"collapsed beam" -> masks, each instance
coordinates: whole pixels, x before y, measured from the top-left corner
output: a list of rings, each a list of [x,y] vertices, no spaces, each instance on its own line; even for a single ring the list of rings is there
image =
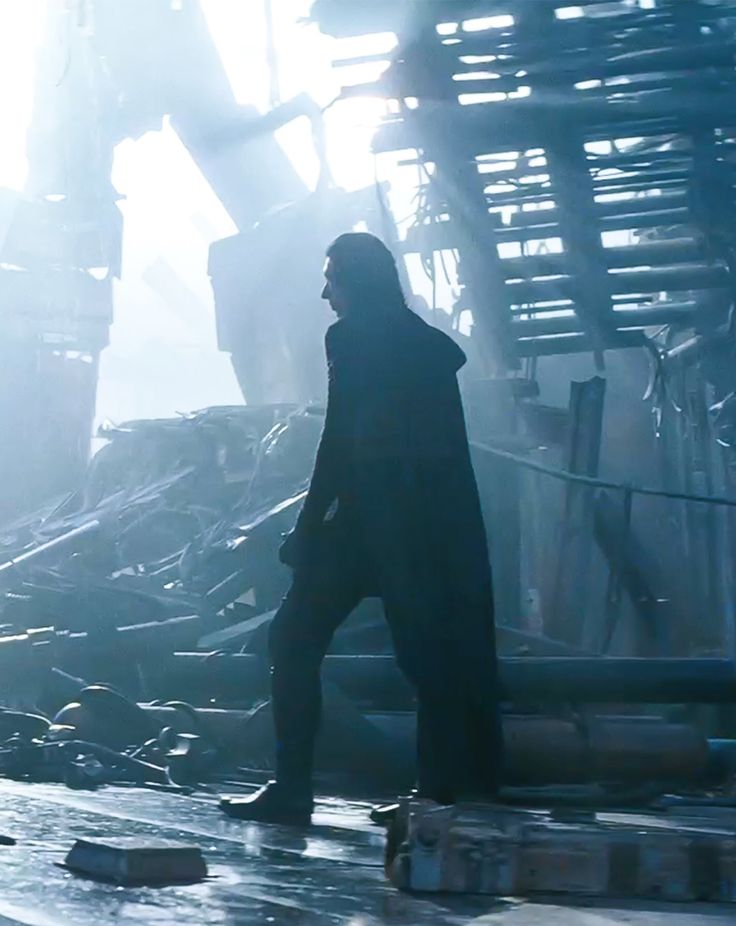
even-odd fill
[[[726,659],[705,659],[589,657],[504,657],[499,660],[503,699],[514,702],[583,703],[736,703],[736,664]],[[184,689],[191,697],[200,692],[208,698],[225,697],[244,702],[266,697],[269,689],[268,670],[264,660],[252,654],[206,654],[189,652],[176,654],[164,661],[159,696],[173,696]],[[412,694],[391,656],[327,656],[323,672],[326,681],[335,684],[356,702],[395,708],[411,704]]]

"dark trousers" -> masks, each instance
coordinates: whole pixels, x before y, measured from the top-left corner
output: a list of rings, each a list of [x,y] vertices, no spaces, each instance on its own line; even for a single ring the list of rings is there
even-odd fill
[[[313,752],[321,714],[320,667],[335,632],[364,596],[382,597],[399,667],[416,691],[418,706],[417,746],[418,788],[422,794],[442,801],[493,794],[499,784],[502,738],[498,702],[492,615],[442,615],[442,619],[420,620],[430,605],[422,602],[422,590],[403,587],[395,592],[396,582],[387,582],[383,588],[353,531],[338,526],[327,532],[302,568],[296,570],[292,587],[272,622],[269,643],[272,677],[272,700],[277,742],[276,779],[300,792],[311,791]]]

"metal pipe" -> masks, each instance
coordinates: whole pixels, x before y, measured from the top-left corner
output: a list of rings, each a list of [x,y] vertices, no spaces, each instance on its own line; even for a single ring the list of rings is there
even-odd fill
[[[618,657],[503,657],[498,660],[503,699],[521,702],[570,703],[736,703],[736,663],[725,659],[632,658]],[[245,702],[267,696],[269,685],[268,667],[260,657],[249,654],[207,654],[187,652],[177,653],[162,662],[159,696],[166,697],[185,690],[191,700],[198,692],[205,699],[227,696]],[[412,703],[412,693],[391,656],[327,656],[323,671],[325,680],[335,684],[356,701],[395,707]]]
[[[554,356],[578,353],[588,353],[594,350],[594,346],[589,335],[582,333],[565,335],[522,339],[516,342],[516,349],[519,357],[533,357]],[[613,331],[606,335],[606,349],[612,350],[644,347],[644,337],[640,330]]]
[[[729,284],[729,274],[725,267],[702,265],[683,265],[671,267],[647,268],[614,272],[607,274],[607,283],[612,293],[617,295],[654,294],[661,292],[679,292],[695,290],[718,289],[728,290]],[[557,299],[573,299],[580,287],[574,276],[560,276],[548,279],[536,279],[507,282],[508,297],[512,304],[529,306],[537,302],[545,302]],[[605,320],[610,321],[610,315]]]
[[[18,555],[12,559],[0,564],[0,576],[12,572],[16,567],[40,560],[46,553],[55,551],[66,546],[71,546],[76,539],[94,533],[100,528],[101,524],[100,520],[92,520],[34,548]]]
[[[683,306],[665,305],[648,306],[638,309],[615,311],[613,318],[618,329],[644,328],[669,324],[687,324],[691,321],[697,309],[696,305]],[[525,319],[515,319],[511,325],[511,332],[518,338],[534,338],[567,334],[583,333],[582,323],[576,315],[570,315]]]
[[[502,686],[507,697],[527,699],[537,698],[560,701],[577,700],[592,702],[704,703],[736,702],[736,663],[726,659],[628,658],[624,657],[586,658],[546,657],[528,660],[512,657],[500,660]]]
[[[701,351],[714,339],[701,335],[696,335],[668,350],[665,356],[668,361],[679,360],[684,363],[694,362],[700,357]]]
[[[601,220],[624,216],[639,216],[643,218],[650,213],[658,214],[672,212],[687,207],[689,200],[686,192],[664,192],[660,195],[648,197],[636,197],[628,199],[604,201],[595,203],[594,208]],[[528,227],[537,224],[557,224],[560,211],[556,208],[549,209],[518,212],[511,216],[510,223],[511,227]],[[554,193],[550,192],[547,200],[554,201]],[[494,206],[492,194],[489,198],[489,205]]]
[[[689,263],[706,259],[706,250],[703,244],[691,239],[655,242],[629,246],[605,248],[603,253],[606,264],[610,269],[617,269],[666,266],[667,265]],[[524,278],[565,272],[568,262],[566,253],[534,255],[504,259],[503,266],[507,273],[507,278]]]
[[[644,213],[637,210],[640,200],[619,203],[605,204],[618,207],[620,213],[601,216],[601,231],[643,229],[662,225],[682,227],[682,237],[687,237],[686,228],[691,219],[688,208],[667,209]],[[556,210],[550,209],[523,213],[523,219],[517,219],[517,224],[509,226],[498,225],[493,232],[496,242],[524,242],[561,237]],[[459,238],[452,221],[419,226],[415,231],[410,230],[401,246],[404,253],[424,252],[429,249],[442,250],[457,248]]]

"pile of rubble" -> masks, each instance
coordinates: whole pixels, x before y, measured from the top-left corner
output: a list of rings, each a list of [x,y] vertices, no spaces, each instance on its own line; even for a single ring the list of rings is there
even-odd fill
[[[266,406],[211,409],[174,420],[134,422],[102,431],[108,441],[93,459],[84,485],[76,494],[2,529],[0,549],[0,775],[87,788],[114,781],[179,789],[264,773],[274,765],[266,643],[269,624],[291,578],[277,557],[282,535],[292,527],[307,485],[322,424],[321,410]],[[722,778],[736,768],[736,749],[709,744],[703,732],[673,715],[641,717],[641,704],[703,704],[736,700],[736,671],[728,660],[595,658],[542,636],[503,625],[498,630],[509,780],[516,787],[537,788],[550,784],[589,787],[592,782],[613,782],[627,794],[643,782],[693,784],[711,780],[716,766]],[[316,755],[319,772],[374,790],[409,788],[413,777],[414,700],[391,655],[391,644],[379,602],[368,599],[339,631],[324,665],[324,724]],[[615,717],[578,710],[580,704],[618,705]]]
[[[214,408],[172,420],[138,421],[101,429],[106,442],[92,460],[85,483],[76,493],[4,527],[0,536],[0,703],[17,709],[0,713],[0,770],[8,776],[91,784],[109,779],[170,783],[193,777],[200,779],[216,764],[227,764],[225,742],[232,739],[245,713],[230,714],[227,736],[208,720],[206,734],[194,708],[184,705],[144,710],[135,702],[148,700],[165,685],[166,663],[179,650],[243,647],[281,599],[290,578],[277,556],[281,535],[291,527],[309,477],[322,422],[320,411],[271,406]],[[195,703],[209,702],[205,692],[189,692]],[[265,697],[267,679],[258,693]]]
[[[83,486],[72,495],[3,527],[0,537],[0,705],[0,774],[17,779],[64,782],[73,787],[91,787],[113,781],[181,788],[247,770],[250,777],[274,764],[266,642],[269,623],[290,582],[290,571],[278,561],[282,535],[291,529],[308,484],[323,420],[324,409],[287,406],[216,407],[172,420],[138,421],[101,429],[106,442],[92,460]],[[379,656],[345,691],[344,677],[355,675],[350,666],[337,666],[337,683],[329,671],[325,692],[325,733],[317,750],[320,769],[399,786],[411,783],[412,696],[389,658],[390,640],[377,602],[366,602],[340,633],[332,652]]]

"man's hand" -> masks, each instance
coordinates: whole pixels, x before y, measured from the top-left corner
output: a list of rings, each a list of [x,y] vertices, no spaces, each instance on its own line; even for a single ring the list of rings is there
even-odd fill
[[[300,531],[295,529],[284,535],[282,544],[279,551],[279,557],[281,562],[293,569],[298,568],[304,557],[305,545],[305,539],[303,531]]]

